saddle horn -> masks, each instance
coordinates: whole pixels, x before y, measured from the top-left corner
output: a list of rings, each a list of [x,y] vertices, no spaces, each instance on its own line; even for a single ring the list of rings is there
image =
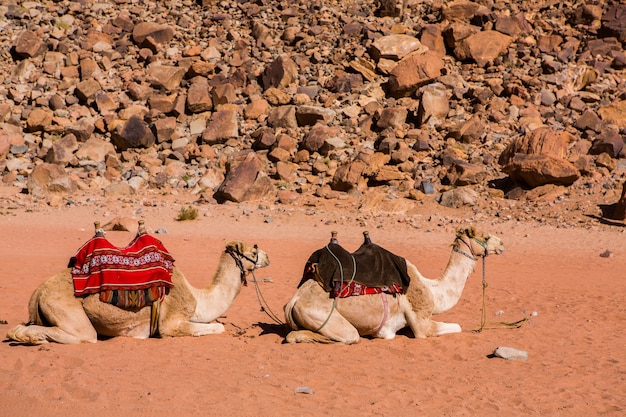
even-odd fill
[[[337,244],[339,244],[337,237],[338,232],[336,231],[331,231],[331,236],[330,243]]]
[[[144,220],[139,220],[138,223],[138,227],[137,236],[139,236],[147,233]]]
[[[103,237],[105,236],[105,232],[104,231],[101,227],[101,225],[99,221],[96,221],[94,222],[95,236],[99,237]]]
[[[372,243],[370,237],[368,230],[363,232],[364,240],[364,244],[367,245]]]

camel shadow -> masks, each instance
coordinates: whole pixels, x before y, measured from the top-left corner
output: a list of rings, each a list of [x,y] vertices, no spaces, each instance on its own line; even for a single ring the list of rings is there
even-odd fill
[[[622,221],[616,220],[610,218],[613,212],[613,205],[600,205],[600,209],[602,210],[602,215],[600,216],[592,214],[585,214],[586,217],[591,218],[601,223],[609,226],[622,227],[626,227],[626,223]]]
[[[279,336],[284,339],[291,330],[289,328],[286,324],[281,324],[267,323],[257,322],[252,326],[261,328],[260,336],[269,335],[273,334]]]

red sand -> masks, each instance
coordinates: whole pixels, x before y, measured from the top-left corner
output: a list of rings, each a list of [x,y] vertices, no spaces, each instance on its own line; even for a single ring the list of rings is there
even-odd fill
[[[404,416],[562,416],[623,415],[626,411],[626,338],[623,327],[626,320],[626,241],[623,226],[598,225],[564,229],[545,225],[485,220],[474,223],[502,238],[507,248],[504,254],[487,258],[487,316],[490,321],[515,320],[536,313],[522,328],[471,332],[480,323],[482,267],[478,264],[458,305],[437,319],[461,324],[464,332],[420,341],[404,331],[391,341],[363,339],[358,345],[283,345],[285,330],[261,311],[253,285],[244,289],[222,320],[227,332],[207,337],[136,340],[121,338],[74,346],[51,344],[38,347],[15,345],[7,341],[0,344],[0,407],[2,415],[15,417],[38,415],[67,417],[113,415],[126,417],[212,415],[245,416],[334,416],[357,415]],[[69,256],[93,234],[93,221],[107,222],[117,216],[144,218],[150,231],[164,227],[168,233],[158,235],[194,286],[207,285],[226,241],[237,239],[259,244],[270,256],[271,265],[257,272],[260,288],[271,309],[283,320],[282,307],[294,292],[309,253],[327,243],[331,230],[338,230],[341,245],[352,251],[361,243],[363,229],[370,231],[373,241],[411,260],[426,277],[436,277],[446,265],[455,228],[465,223],[429,221],[425,213],[412,226],[400,215],[362,216],[349,209],[261,208],[257,205],[201,205],[199,220],[176,222],[179,205],[128,203],[86,203],[60,208],[42,207],[31,211],[4,208],[0,218],[0,331],[4,336],[9,329],[27,319],[27,302],[36,285],[66,266]],[[528,351],[529,361],[510,361],[488,357],[497,346],[508,346]],[[128,232],[108,232],[107,237],[119,246],[129,243],[135,230]],[[299,387],[309,387],[312,393],[295,393]],[[608,249],[611,257],[599,256]],[[448,216],[462,216],[453,210]]]

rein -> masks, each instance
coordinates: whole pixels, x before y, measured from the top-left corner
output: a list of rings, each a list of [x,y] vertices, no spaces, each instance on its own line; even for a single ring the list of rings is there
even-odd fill
[[[485,254],[481,256],[482,260],[482,297],[481,320],[480,326],[472,331],[478,333],[479,333],[487,329],[491,329],[506,328],[511,329],[520,328],[525,322],[529,321],[529,317],[527,316],[515,322],[498,322],[494,323],[495,326],[487,327],[486,312],[486,289],[488,285],[486,278],[486,258],[488,254],[487,247],[487,241],[481,241],[475,238],[471,238],[485,248]],[[476,258],[472,251],[472,256],[459,250],[455,246],[454,251],[475,260]],[[471,251],[471,246],[464,241],[470,248]]]
[[[254,264],[255,266],[250,272],[253,278],[252,282],[254,283],[256,295],[260,305],[261,311],[265,312],[273,321],[280,325],[285,325],[271,309],[262,294],[255,275],[254,274],[254,269],[256,269],[256,265],[258,261],[258,252],[255,260],[229,247],[227,251],[235,261],[241,273],[241,280],[244,286],[247,286],[246,271],[243,266],[242,258]],[[257,244],[253,246],[257,249]]]
[[[241,281],[244,286],[247,286],[246,271],[244,268],[242,260],[243,259],[247,260],[255,265],[255,269],[258,261],[258,252],[256,259],[252,259],[247,256],[239,251],[230,247],[225,250],[235,261],[236,264],[240,271]],[[257,248],[257,245],[254,246]]]
[[[341,263],[337,256],[332,252],[328,245],[325,247],[337,262],[339,266],[340,278],[340,283],[343,288],[344,277],[343,272],[343,268]],[[332,308],[328,316],[325,320],[314,332],[318,333],[328,322],[333,313],[336,308],[337,302],[336,296],[333,300]],[[351,256],[353,263],[353,274],[350,280],[349,284],[351,284],[355,277],[357,270],[356,262],[353,256]]]

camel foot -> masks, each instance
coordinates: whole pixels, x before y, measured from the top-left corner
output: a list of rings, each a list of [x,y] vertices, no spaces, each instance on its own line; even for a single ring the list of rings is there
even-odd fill
[[[287,343],[318,343],[331,344],[336,342],[321,334],[306,330],[301,330],[297,331],[293,331],[288,334],[285,339]]]
[[[19,325],[8,331],[7,338],[14,341],[25,344],[33,345],[37,345],[49,343],[48,338],[40,333],[33,333],[29,331],[29,326],[23,325]]]
[[[436,336],[440,336],[445,334],[456,333],[460,333],[462,330],[460,325],[456,323],[436,322]]]

